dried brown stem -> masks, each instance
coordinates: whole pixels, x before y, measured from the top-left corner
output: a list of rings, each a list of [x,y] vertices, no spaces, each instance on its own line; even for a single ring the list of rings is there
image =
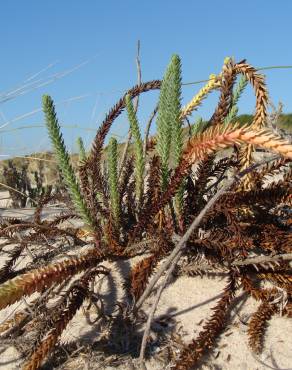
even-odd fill
[[[169,267],[171,264],[175,265],[186,246],[186,243],[192,234],[199,225],[206,215],[212,208],[220,197],[224,194],[237,182],[241,180],[243,176],[253,170],[259,166],[268,162],[275,159],[275,157],[266,159],[253,165],[249,168],[245,170],[234,176],[223,185],[222,187],[208,202],[192,223],[184,235],[180,238],[178,243],[162,266],[161,266],[148,285],[142,296],[141,296],[136,305],[136,308],[139,309],[147,298],[158,281],[163,274]]]
[[[222,124],[224,119],[227,115],[230,109],[232,100],[232,89],[236,78],[236,74],[232,60],[231,59],[228,63],[224,64],[221,82],[221,93],[218,105],[208,125],[213,125]]]

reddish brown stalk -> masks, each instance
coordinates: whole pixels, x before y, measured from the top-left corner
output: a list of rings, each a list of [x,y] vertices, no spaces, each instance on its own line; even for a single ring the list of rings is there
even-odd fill
[[[93,143],[92,149],[90,155],[90,161],[100,161],[100,155],[104,142],[104,140],[113,122],[122,112],[126,105],[125,97],[128,95],[132,98],[139,96],[140,94],[151,90],[160,89],[161,84],[161,80],[153,80],[153,81],[142,83],[133,87],[133,88],[127,91],[124,95],[118,102],[110,111],[106,116],[103,122],[98,130]]]
[[[213,313],[210,319],[203,326],[203,330],[199,333],[198,338],[194,340],[187,346],[183,349],[180,355],[173,368],[173,369],[178,370],[188,370],[196,366],[198,362],[206,351],[212,347],[217,338],[224,326],[229,307],[231,303],[235,293],[236,287],[235,277],[230,273],[229,282],[224,291],[223,296],[217,304],[213,309]]]
[[[264,280],[268,280],[272,282],[278,286],[287,290],[291,290],[292,292],[292,279],[291,270],[289,274],[289,272],[285,273],[281,272],[280,273],[274,272],[265,272],[257,273],[257,276]]]
[[[267,322],[271,319],[272,315],[277,312],[277,305],[272,305],[266,302],[263,302],[252,316],[248,326],[249,345],[254,352],[258,354],[262,353],[263,345],[263,341],[267,324]]]
[[[35,292],[40,292],[45,288],[49,288],[52,284],[61,282],[68,277],[73,275],[95,265],[104,259],[96,249],[92,249],[80,256],[74,257],[71,258],[58,263],[52,264],[42,268],[33,270],[25,274],[18,276],[13,279],[8,281],[0,286],[0,310],[10,305],[19,300],[22,296],[30,295]]]
[[[220,85],[221,93],[218,105],[209,123],[209,126],[220,124],[222,124],[229,111],[231,107],[232,99],[232,89],[236,78],[236,74],[232,60],[231,59],[228,63],[224,64],[222,74]]]
[[[166,191],[162,195],[159,201],[155,204],[149,209],[135,226],[131,234],[129,245],[133,242],[138,235],[140,235],[143,230],[145,230],[147,224],[150,224],[150,220],[164,207],[175,194],[182,180],[187,174],[191,165],[190,162],[182,161],[180,165],[176,170],[170,181],[169,185]]]
[[[57,314],[53,314],[51,318],[51,324],[52,328],[45,337],[40,343],[29,358],[28,362],[24,365],[23,370],[34,370],[39,369],[43,361],[57,342],[62,333],[77,311],[81,306],[84,300],[88,295],[88,286],[89,282],[95,277],[96,273],[88,273],[72,287],[68,293],[66,300],[68,301],[61,304]]]
[[[278,289],[274,288],[267,289],[255,287],[253,281],[247,276],[241,276],[241,281],[243,285],[243,289],[247,292],[255,299],[258,301],[269,301],[273,299],[276,295],[278,293]]]
[[[256,100],[256,110],[252,125],[255,128],[264,128],[266,125],[267,116],[268,94],[265,83],[265,79],[263,75],[257,73],[256,69],[243,61],[235,64],[234,69],[237,74],[243,74],[251,84],[255,90]]]
[[[156,251],[151,255],[145,258],[136,264],[131,271],[130,276],[130,292],[135,301],[139,299],[145,290],[147,286],[150,277],[156,267],[158,263],[173,247],[172,243],[169,242],[165,237],[161,236],[155,243]]]
[[[244,75],[254,88],[256,97],[256,110],[251,126],[260,129],[266,127],[267,117],[267,113],[268,95],[265,84],[264,76],[256,73],[256,69],[243,61],[235,65],[235,69],[236,73],[240,73]],[[253,145],[250,143],[241,147],[239,158],[240,158],[241,168],[243,170],[249,167],[252,163],[252,159]],[[251,189],[252,175],[248,174],[245,179],[243,183],[243,189],[247,190]]]

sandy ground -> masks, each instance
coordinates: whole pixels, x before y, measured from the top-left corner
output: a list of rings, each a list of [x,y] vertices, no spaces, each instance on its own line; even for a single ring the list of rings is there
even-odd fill
[[[256,308],[258,304],[251,298],[240,302],[231,312],[229,323],[218,341],[216,350],[208,357],[208,363],[202,368],[209,369],[246,370],[283,369],[292,369],[292,320],[284,317],[275,316],[270,322],[265,339],[265,346],[262,355],[258,357],[253,354],[247,344],[248,339],[246,321]],[[217,303],[226,281],[196,277],[180,277],[166,288],[162,296],[155,318],[167,315],[173,318],[176,324],[176,332],[183,333],[182,338],[186,343],[197,335],[203,325],[203,321],[210,316],[212,307]],[[85,340],[93,337],[94,327],[88,324],[82,311],[79,311],[62,336],[61,342],[68,343],[77,340],[81,337]],[[15,348],[9,347],[0,354],[0,370],[15,370],[20,368],[21,360],[20,355]],[[88,359],[79,358],[68,362],[66,369],[80,369],[86,366]],[[0,312],[0,322],[22,306],[22,303],[17,303],[12,306]],[[167,369],[158,360],[147,362],[147,370],[154,370]],[[110,304],[113,292],[109,290],[104,290],[103,298]],[[147,312],[151,306],[153,297],[149,297],[143,308]],[[118,369],[129,369],[128,365],[120,365]],[[105,369],[115,369],[108,365]],[[122,298],[119,291],[116,296]],[[161,348],[156,348],[158,353]]]
[[[0,209],[5,208],[7,208],[11,206],[11,201],[9,193],[9,191],[0,191]]]

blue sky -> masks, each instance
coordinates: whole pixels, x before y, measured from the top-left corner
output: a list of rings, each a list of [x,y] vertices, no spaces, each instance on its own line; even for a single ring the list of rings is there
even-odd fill
[[[184,82],[206,79],[210,73],[219,73],[225,56],[234,56],[237,61],[245,58],[255,66],[292,65],[291,27],[292,1],[288,0],[247,0],[240,2],[230,0],[220,1],[149,0],[145,1],[52,0],[48,1],[30,0],[9,0],[1,3],[1,16],[0,27],[2,37],[0,67],[0,96],[22,85],[38,80],[44,82],[50,79],[54,82],[0,104],[0,154],[18,155],[48,149],[50,145],[44,128],[17,129],[28,126],[43,125],[43,116],[40,111],[21,119],[16,118],[41,108],[41,96],[45,93],[50,94],[56,102],[60,124],[77,125],[82,128],[64,128],[63,133],[69,149],[74,150],[76,137],[82,136],[89,149],[94,131],[99,125],[108,109],[115,103],[122,93],[137,82],[135,60],[137,40],[141,40],[142,81],[161,78],[172,54],[178,53],[182,60]],[[284,112],[292,112],[292,69],[265,71],[270,95],[274,103],[284,102]],[[140,120],[143,127],[158,95],[152,93],[141,100]],[[254,98],[248,88],[240,104],[240,113],[252,113],[254,108]],[[215,106],[217,97],[214,93],[194,116],[200,115],[208,119]],[[127,135],[127,119],[123,115],[114,126],[111,133],[122,136]],[[187,101],[202,85],[196,85],[183,88],[183,103]],[[75,67],[74,71],[59,79],[54,76]]]

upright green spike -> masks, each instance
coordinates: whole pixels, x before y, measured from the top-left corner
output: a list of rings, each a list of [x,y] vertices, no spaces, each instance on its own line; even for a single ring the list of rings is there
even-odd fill
[[[180,76],[180,59],[177,55],[173,55],[165,73],[162,83],[159,100],[159,106],[157,122],[157,150],[161,159],[162,181],[162,191],[166,188],[168,179],[169,167],[169,160],[173,128],[176,123],[178,126],[180,111],[178,108],[180,104],[181,77]],[[179,156],[180,149],[179,144],[175,156]],[[179,138],[177,135],[176,139],[179,143]]]
[[[88,210],[81,194],[80,188],[73,169],[70,162],[70,158],[66,148],[64,142],[60,128],[55,110],[54,103],[51,97],[47,95],[43,95],[43,109],[45,116],[45,120],[48,131],[48,133],[55,151],[59,167],[63,176],[65,184],[67,185],[72,201],[77,211],[83,220],[90,228],[94,229],[94,222],[91,217],[89,210]]]
[[[237,115],[238,111],[238,107],[237,104],[239,99],[242,94],[248,83],[248,81],[246,77],[245,76],[241,76],[240,80],[239,80],[234,89],[232,99],[231,107],[229,112],[225,118],[224,121],[224,125],[227,125],[234,120]]]
[[[191,132],[191,136],[195,136],[199,134],[205,130],[208,126],[208,121],[202,121],[204,120],[200,117],[198,118],[197,118],[193,126],[192,127]]]
[[[181,115],[181,80],[182,82],[181,73],[181,63],[180,59],[177,55],[173,55],[173,72],[172,79],[173,77],[172,88],[173,90],[171,98],[172,114],[173,115],[172,122],[172,146],[174,166],[177,167],[180,163],[183,151],[183,131]],[[180,216],[182,214],[183,204],[184,184],[182,183],[178,190],[175,199],[176,210]]]
[[[135,176],[136,192],[138,203],[140,203],[143,194],[144,184],[144,178],[145,162],[143,154],[143,143],[136,114],[130,97],[128,94],[126,97],[126,107],[128,115],[130,127],[134,141],[135,165]]]
[[[181,62],[179,57],[176,54],[173,58],[173,71],[172,80],[173,78],[172,87],[173,91],[171,97],[172,116],[171,120],[172,126],[172,146],[174,154],[174,162],[175,166],[179,165],[181,159],[183,148],[183,134],[182,121],[180,117],[181,105]]]
[[[85,161],[87,156],[86,155],[85,146],[84,148],[84,143],[81,137],[78,137],[76,142],[79,150],[79,161],[81,162]]]

